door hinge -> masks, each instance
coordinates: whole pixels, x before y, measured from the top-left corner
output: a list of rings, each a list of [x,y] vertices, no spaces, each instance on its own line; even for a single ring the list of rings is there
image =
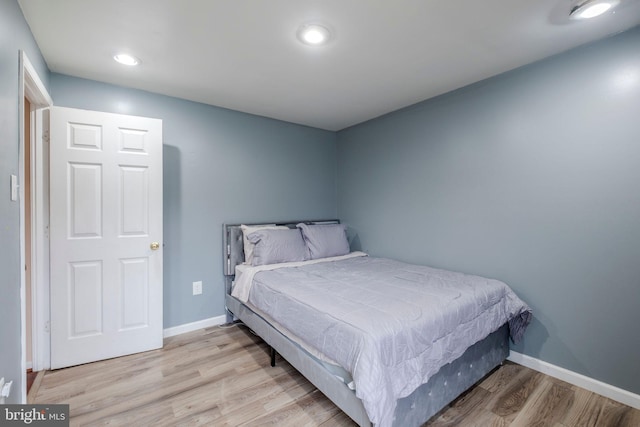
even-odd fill
[[[46,333],[50,333],[50,321],[46,321],[44,326],[44,330]]]

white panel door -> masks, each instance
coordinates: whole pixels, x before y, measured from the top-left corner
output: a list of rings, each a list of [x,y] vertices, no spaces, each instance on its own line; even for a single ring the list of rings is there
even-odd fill
[[[162,301],[162,120],[56,107],[51,110],[50,169],[51,367],[55,369],[145,351],[162,347],[163,336]]]

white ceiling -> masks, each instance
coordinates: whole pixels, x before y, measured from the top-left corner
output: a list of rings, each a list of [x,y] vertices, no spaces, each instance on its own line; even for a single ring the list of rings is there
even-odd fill
[[[630,28],[640,24],[640,0],[623,0],[615,12],[587,21],[568,21],[567,16],[571,0],[147,0],[18,0],[51,71],[126,86],[329,130],[338,130],[540,59]],[[298,26],[311,21],[324,23],[334,30],[334,40],[325,47],[306,47],[295,38]],[[118,64],[111,57],[122,50],[141,58],[142,64],[132,69]]]

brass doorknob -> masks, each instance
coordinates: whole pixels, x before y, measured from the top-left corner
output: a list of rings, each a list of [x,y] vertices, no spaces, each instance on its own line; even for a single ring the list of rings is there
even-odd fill
[[[158,242],[152,242],[150,245],[151,250],[155,250],[159,249],[160,245]]]

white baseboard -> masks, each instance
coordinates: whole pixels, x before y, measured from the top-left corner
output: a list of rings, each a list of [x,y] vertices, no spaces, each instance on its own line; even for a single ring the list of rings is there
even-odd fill
[[[628,391],[597,380],[526,355],[517,352],[511,351],[508,360],[569,383],[619,402],[640,410],[640,395]]]
[[[220,325],[226,323],[226,315],[222,315],[220,316],[214,317],[206,319],[165,329],[164,328],[163,335],[164,338],[171,337],[177,335],[194,331],[200,329],[208,327]]]

